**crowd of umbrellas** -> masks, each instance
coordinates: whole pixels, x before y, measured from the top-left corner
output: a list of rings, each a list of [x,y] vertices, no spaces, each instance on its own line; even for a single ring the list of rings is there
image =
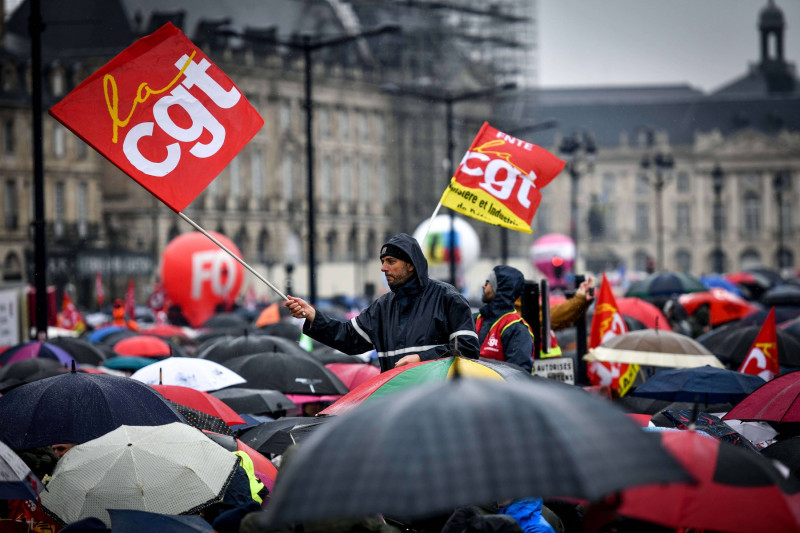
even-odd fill
[[[252,530],[269,531],[290,525],[375,516],[406,531],[432,531],[430,523],[442,525],[455,509],[475,505],[489,512],[496,502],[538,496],[555,515],[563,532],[633,527],[740,532],[800,530],[800,285],[763,270],[699,279],[672,273],[654,274],[634,284],[617,301],[629,330],[592,350],[586,359],[640,364],[642,369],[630,394],[613,400],[583,388],[533,376],[503,362],[452,356],[380,373],[370,354],[348,356],[324,346],[307,344],[297,323],[271,310],[272,320],[222,312],[197,329],[163,324],[136,331],[121,327],[100,327],[77,337],[66,336],[9,347],[0,354],[0,513],[0,529],[20,501],[35,502],[39,518],[58,528],[95,518],[112,531],[212,531],[212,517],[234,507],[233,493],[242,490],[243,471],[264,485],[259,504],[247,517]],[[776,308],[781,373],[770,381],[737,371],[771,307]],[[30,462],[33,451],[65,443],[72,446],[46,473]],[[703,305],[709,312],[705,333],[693,335],[679,329]]]

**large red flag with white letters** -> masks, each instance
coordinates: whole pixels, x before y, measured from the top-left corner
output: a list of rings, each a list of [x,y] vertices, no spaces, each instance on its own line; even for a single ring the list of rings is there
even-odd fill
[[[777,338],[777,334],[775,322],[775,308],[772,307],[766,318],[747,355],[738,370],[741,373],[756,375],[760,377],[766,381],[770,380],[780,373],[778,354]]]
[[[545,149],[502,132],[484,123],[468,151],[460,163],[441,199],[441,204],[463,214],[488,223],[531,234],[531,222],[541,200],[541,190],[561,172],[566,163]]]
[[[614,337],[627,333],[627,327],[617,305],[609,283],[603,272],[599,293],[595,305],[595,310],[591,325],[589,347],[594,348]],[[608,386],[617,392],[620,397],[624,396],[630,388],[639,369],[639,365],[623,363],[592,361],[587,366],[587,372],[590,382],[594,385]]]
[[[154,33],[138,40],[85,80],[50,110],[50,114],[175,211],[180,212],[212,181],[249,141],[263,125],[263,120],[232,81],[196,46],[176,27],[168,23]]]

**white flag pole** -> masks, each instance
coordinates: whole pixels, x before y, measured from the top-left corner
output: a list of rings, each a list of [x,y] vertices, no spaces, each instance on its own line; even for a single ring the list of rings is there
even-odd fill
[[[282,298],[288,302],[288,297],[283,293],[274,285],[257,272],[250,266],[214,237],[188,217],[182,212],[177,212],[178,215],[203,234],[237,261],[274,291]]]
[[[442,206],[441,200],[437,205],[430,219],[424,234],[423,234],[421,239],[421,243],[425,242],[428,234],[432,226],[433,222]]]

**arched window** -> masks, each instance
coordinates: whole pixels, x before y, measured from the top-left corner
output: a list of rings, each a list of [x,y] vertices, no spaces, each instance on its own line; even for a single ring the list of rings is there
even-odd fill
[[[270,237],[267,229],[263,228],[260,232],[258,239],[258,256],[259,262],[265,264],[269,265],[271,262],[271,256],[269,252],[269,241]]]
[[[356,227],[353,227],[350,232],[348,242],[349,245],[347,251],[348,260],[353,261],[359,261],[358,231]]]
[[[168,240],[171,241],[178,237],[180,235],[180,231],[177,225],[178,224],[173,224],[170,228],[168,232]]]
[[[3,281],[22,281],[22,264],[18,255],[14,252],[9,252],[6,256],[3,263]]]
[[[761,224],[761,199],[757,193],[750,191],[745,194],[743,199],[744,215],[743,225],[745,233],[751,237],[757,236],[760,232]]]
[[[237,232],[234,238],[234,242],[237,247],[240,251],[243,257],[247,257],[249,254],[249,238],[246,227],[242,226]]]
[[[634,269],[638,271],[645,271],[647,268],[649,260],[649,254],[642,250],[637,250],[634,255]]]
[[[326,237],[327,255],[328,261],[332,262],[336,260],[336,250],[337,248],[336,244],[337,236],[336,230],[330,230]]]
[[[750,268],[757,267],[762,265],[762,261],[760,255],[758,251],[753,249],[747,249],[740,254],[739,259],[739,268],[743,270]]]

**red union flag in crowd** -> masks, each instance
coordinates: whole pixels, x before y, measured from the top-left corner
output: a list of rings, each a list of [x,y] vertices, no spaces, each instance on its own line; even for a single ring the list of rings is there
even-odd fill
[[[66,290],[64,292],[61,312],[57,318],[57,325],[65,329],[81,331],[85,330],[85,323],[81,314],[71,300]]]
[[[560,173],[566,163],[544,149],[502,132],[484,123],[469,150],[463,158],[442,197],[441,201],[443,205],[463,214],[488,223],[524,232],[531,233],[531,222],[541,200],[540,190]]]
[[[768,382],[780,373],[778,354],[777,335],[775,320],[775,308],[772,307],[764,322],[749,351],[747,356],[737,371],[741,373],[756,375]]]
[[[168,23],[154,33],[138,40],[88,78],[50,110],[51,115],[98,151],[176,212],[180,212],[208,185],[263,126],[263,120],[231,80],[176,27]]]
[[[627,333],[627,327],[617,305],[612,291],[604,272],[596,303],[595,311],[591,325],[589,347],[594,348],[613,337]],[[593,361],[588,364],[587,371],[590,382],[594,385],[608,386],[617,392],[620,397],[624,396],[630,388],[639,370],[639,365],[622,363]]]

